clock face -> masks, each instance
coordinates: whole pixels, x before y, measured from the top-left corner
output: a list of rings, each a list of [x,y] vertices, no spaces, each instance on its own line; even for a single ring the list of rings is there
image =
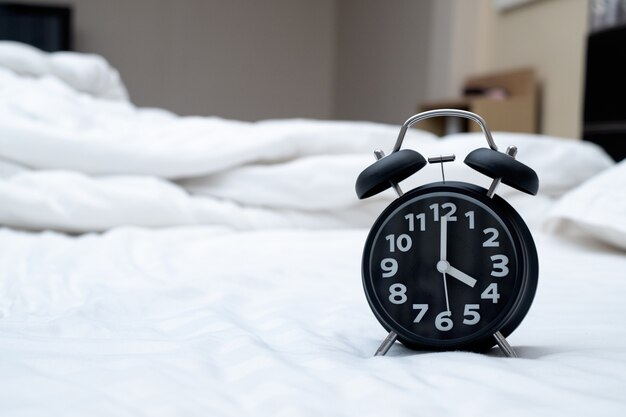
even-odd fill
[[[398,333],[401,340],[427,347],[447,347],[462,346],[486,337],[491,341],[491,335],[502,328],[519,304],[525,286],[524,246],[511,222],[495,210],[496,206],[487,198],[476,198],[472,193],[455,191],[454,187],[442,186],[416,193],[409,193],[388,208],[379,219],[368,237],[363,267],[365,289],[371,305],[381,322]],[[525,315],[526,310],[517,314]]]

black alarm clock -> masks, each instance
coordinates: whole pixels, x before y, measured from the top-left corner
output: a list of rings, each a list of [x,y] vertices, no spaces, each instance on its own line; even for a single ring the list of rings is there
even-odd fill
[[[537,286],[538,258],[532,235],[519,214],[495,192],[500,182],[532,195],[538,192],[538,178],[533,170],[515,159],[516,147],[509,147],[505,153],[499,151],[484,120],[476,114],[462,110],[442,109],[421,113],[410,118],[403,125],[392,153],[386,157],[380,150],[374,151],[378,160],[359,175],[356,184],[358,198],[366,198],[393,187],[400,197],[393,201],[376,220],[366,240],[362,261],[362,278],[366,298],[375,316],[389,334],[375,354],[384,355],[396,340],[414,350],[463,350],[483,352],[498,344],[506,356],[517,356],[506,339],[522,321],[531,306]],[[464,161],[468,166],[494,179],[488,189],[464,182],[445,180],[443,164],[455,159],[455,155],[442,155],[429,158],[428,163],[441,163],[442,181],[424,185],[403,193],[398,184],[427,165],[427,160],[415,150],[400,149],[407,129],[417,121],[440,116],[465,117],[479,124],[490,148],[479,148],[469,153]]]

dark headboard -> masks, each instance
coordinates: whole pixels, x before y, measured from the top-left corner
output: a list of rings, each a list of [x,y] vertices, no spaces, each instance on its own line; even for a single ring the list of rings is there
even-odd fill
[[[587,38],[583,126],[583,139],[597,143],[605,149],[615,160],[619,161],[626,158],[626,60],[624,60],[624,50],[626,43],[626,0],[620,0],[609,3],[602,0],[590,0],[590,33]]]
[[[65,6],[33,5],[0,2],[0,40],[12,40],[29,44],[43,50],[51,52],[72,49],[72,43],[71,9]]]

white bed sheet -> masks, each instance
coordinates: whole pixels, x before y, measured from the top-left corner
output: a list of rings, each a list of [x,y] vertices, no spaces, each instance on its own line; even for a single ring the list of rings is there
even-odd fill
[[[365,230],[323,231],[285,230],[238,232],[204,226],[156,230],[125,228],[98,235],[71,237],[53,233],[38,234],[1,230],[0,337],[0,415],[129,416],[187,415],[191,416],[450,415],[520,415],[617,416],[626,414],[626,329],[623,323],[626,261],[623,253],[590,244],[574,243],[543,234],[536,235],[541,267],[538,293],[527,318],[509,339],[521,358],[502,358],[496,349],[488,355],[459,352],[418,354],[396,344],[387,357],[371,357],[385,333],[368,309],[358,272]]]
[[[537,136],[494,133],[499,146],[519,145],[518,158],[536,169],[542,182],[538,197],[527,197],[503,185],[497,190],[517,208],[535,233],[540,259],[540,279],[536,300],[526,319],[510,339],[522,358],[506,360],[495,350],[487,355],[458,352],[416,354],[397,344],[386,358],[370,357],[385,334],[368,308],[361,286],[360,257],[368,226],[394,195],[388,191],[364,203],[354,197],[354,179],[372,160],[373,147],[392,148],[398,127],[364,123],[291,120],[248,123],[211,118],[182,118],[161,110],[139,109],[124,99],[124,87],[115,71],[98,58],[69,55],[61,59],[63,77],[46,56],[0,42],[0,225],[9,226],[0,230],[0,416],[153,416],[486,415],[626,415],[626,328],[623,324],[626,259],[623,252],[587,240],[559,238],[539,231],[554,200],[612,164],[607,156],[592,145]],[[446,167],[447,178],[487,185],[490,181],[462,165],[462,156],[485,143],[479,136],[470,134],[441,140],[412,129],[405,144],[427,155],[456,152],[458,161]],[[401,185],[406,188],[440,179],[439,167],[429,166]],[[85,234],[67,235],[46,229]]]

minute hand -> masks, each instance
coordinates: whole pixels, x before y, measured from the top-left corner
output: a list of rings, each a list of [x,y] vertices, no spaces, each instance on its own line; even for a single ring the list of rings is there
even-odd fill
[[[477,280],[461,271],[457,269],[450,265],[449,265],[446,271],[447,274],[455,278],[465,284],[473,288],[477,282]]]
[[[447,217],[443,215],[440,219],[440,261],[446,261],[447,253]]]

